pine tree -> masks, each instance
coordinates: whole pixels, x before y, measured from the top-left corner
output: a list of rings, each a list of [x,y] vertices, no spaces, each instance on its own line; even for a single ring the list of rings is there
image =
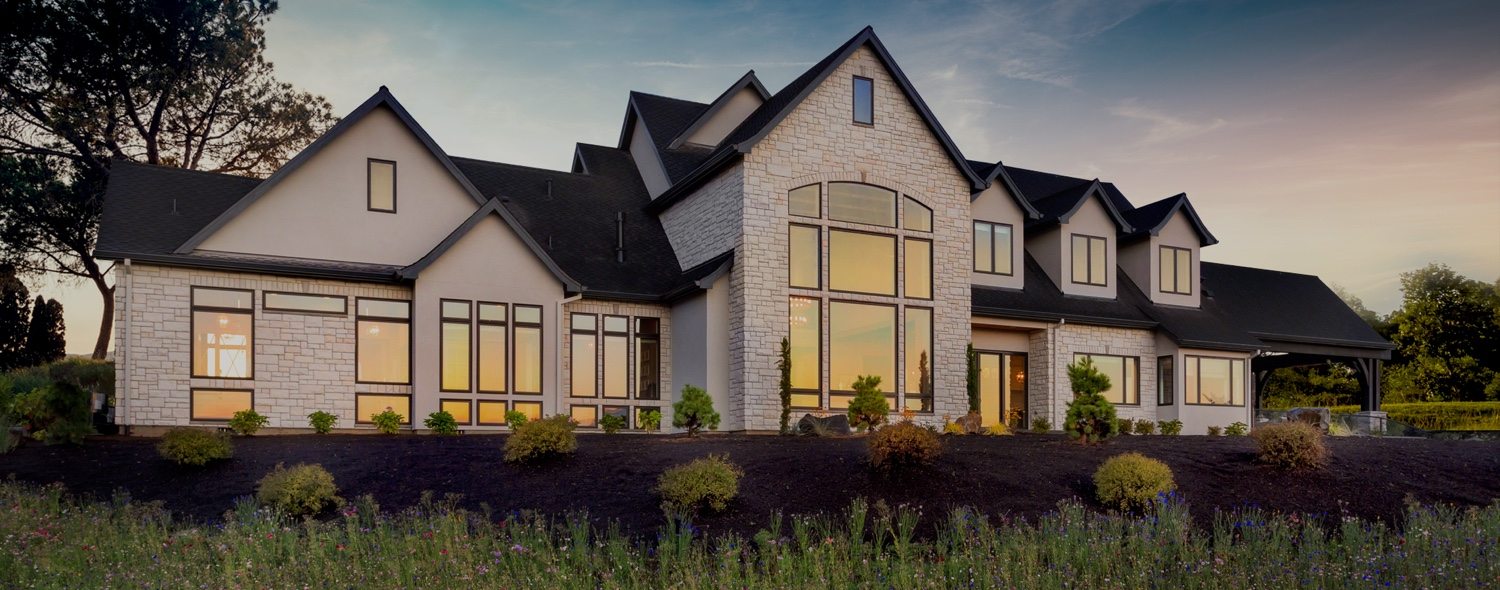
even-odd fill
[[[39,295],[36,299],[31,315],[31,320],[26,339],[26,357],[31,365],[41,365],[62,359],[66,353],[65,328],[63,318],[63,306],[56,299],[48,300]]]
[[[6,265],[0,265],[0,372],[4,372],[27,365],[26,337],[28,332],[30,312],[28,308],[29,292],[23,283],[16,277],[13,267]]]

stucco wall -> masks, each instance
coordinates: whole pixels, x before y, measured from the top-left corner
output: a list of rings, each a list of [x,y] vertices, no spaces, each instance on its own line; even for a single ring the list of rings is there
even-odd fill
[[[1054,277],[1065,294],[1110,298],[1115,298],[1117,291],[1117,239],[1118,229],[1099,197],[1091,197],[1077,210],[1067,223],[1062,225],[1058,245],[1059,259],[1058,274]],[[1105,238],[1106,261],[1105,265],[1106,279],[1104,287],[1072,282],[1072,235],[1085,235]]]
[[[737,92],[729,98],[725,105],[691,135],[686,138],[685,142],[702,146],[716,146],[747,117],[763,103],[759,93],[752,88],[747,87]]]
[[[645,125],[637,120],[633,129],[630,140],[629,150],[650,196],[655,197],[671,186],[667,177],[654,145]]]
[[[1025,215],[1014,199],[1003,185],[998,182],[985,189],[971,204],[973,220],[1009,224],[1012,232],[1012,274],[1008,276],[988,273],[972,272],[972,283],[980,285],[1018,289],[1024,287],[1024,273]]]
[[[1154,303],[1192,307],[1199,307],[1201,294],[1199,237],[1184,214],[1178,211],[1156,236],[1134,242],[1123,248],[1120,254],[1121,266]],[[1160,282],[1160,250],[1162,246],[1190,249],[1191,253],[1191,295],[1162,292]]]

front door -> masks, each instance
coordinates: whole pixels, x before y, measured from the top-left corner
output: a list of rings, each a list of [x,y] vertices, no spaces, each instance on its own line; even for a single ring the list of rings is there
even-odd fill
[[[977,352],[980,371],[980,409],[982,425],[988,427],[1003,423],[1013,428],[1024,428],[1028,422],[1026,377],[1027,367],[1027,355],[1018,353],[994,352]]]

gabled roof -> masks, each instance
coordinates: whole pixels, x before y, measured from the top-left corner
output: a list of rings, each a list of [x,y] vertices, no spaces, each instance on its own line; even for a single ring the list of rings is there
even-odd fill
[[[673,139],[696,121],[711,107],[707,104],[640,92],[632,91],[629,96],[626,118],[618,146],[622,149],[627,148],[635,125],[643,125],[661,164],[668,180],[675,183],[696,168],[711,153],[712,148],[688,145],[673,149],[668,146]]]
[[[995,182],[999,181],[1023,211],[1028,219],[1038,219],[1042,216],[1032,205],[1012,179],[1002,161],[991,164],[972,160],[968,160],[967,164],[982,178],[984,186],[973,191],[971,195],[971,201],[977,199],[981,193]]]
[[[1217,239],[1210,233],[1196,212],[1185,193],[1180,194],[1128,211],[1123,214],[1136,230],[1125,239],[1137,239],[1149,236],[1156,236],[1166,225],[1178,211],[1182,211],[1200,238],[1200,246],[1208,246],[1218,243]]]
[[[108,197],[103,200],[100,229],[96,251],[143,254],[169,254],[261,183],[262,179],[137,163],[116,158],[111,164],[107,187]]]
[[[1067,189],[1092,183],[1094,180],[1009,166],[1002,163],[997,165],[1003,166],[1006,173],[1029,199],[1034,201]],[[1135,208],[1113,183],[1100,181],[1102,188],[1117,210],[1124,212]]]
[[[1368,350],[1373,357],[1388,358],[1393,345],[1378,334],[1316,276],[1215,263],[1204,262],[1200,265],[1204,298],[1214,300],[1226,310],[1225,319],[1261,341],[1324,345]]]
[[[407,280],[416,280],[421,272],[439,259],[482,221],[491,215],[496,215],[506,220],[507,224],[514,228],[518,224],[502,204],[499,198],[491,197],[437,245],[419,260],[403,268],[399,273],[401,278]],[[553,271],[562,281],[566,290],[572,292],[580,291],[582,286],[555,267]],[[530,237],[524,232],[517,232],[524,241]]]
[[[1055,224],[1066,224],[1077,211],[1091,198],[1097,197],[1120,232],[1128,234],[1135,230],[1125,218],[1106,193],[1102,184],[1096,179],[1091,182],[1063,190],[1043,198],[1034,200],[1033,204],[1041,215],[1032,223],[1028,223],[1028,229]]]
[[[679,149],[688,138],[719,112],[742,90],[748,88],[754,90],[759,96],[762,102],[770,98],[770,94],[755,74],[754,70],[750,70],[713,101],[709,105],[694,121],[672,138],[667,149]]]
[[[976,316],[999,317],[1051,321],[1064,320],[1096,325],[1136,328],[1152,328],[1157,323],[1129,301],[1120,299],[1072,296],[1063,293],[1031,255],[1027,252],[1024,256],[1024,289],[1010,289],[980,286],[971,286],[972,312]],[[1117,270],[1118,281],[1128,280],[1123,270]]]

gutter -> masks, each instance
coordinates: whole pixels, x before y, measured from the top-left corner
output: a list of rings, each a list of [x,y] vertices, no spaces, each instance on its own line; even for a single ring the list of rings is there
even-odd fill
[[[327,279],[375,283],[400,284],[404,282],[399,276],[399,268],[392,271],[344,271],[329,269],[317,269],[267,263],[212,259],[204,257],[191,257],[176,255],[144,254],[131,254],[96,250],[96,258],[122,260],[130,259],[166,266],[274,274],[307,278]]]
[[[1079,323],[1107,327],[1151,329],[1159,326],[1158,322],[1147,320],[1137,320],[1110,318],[1069,314],[1060,314],[999,308],[971,307],[971,314],[983,317],[989,317],[1034,320],[1065,323],[1070,320]]]

